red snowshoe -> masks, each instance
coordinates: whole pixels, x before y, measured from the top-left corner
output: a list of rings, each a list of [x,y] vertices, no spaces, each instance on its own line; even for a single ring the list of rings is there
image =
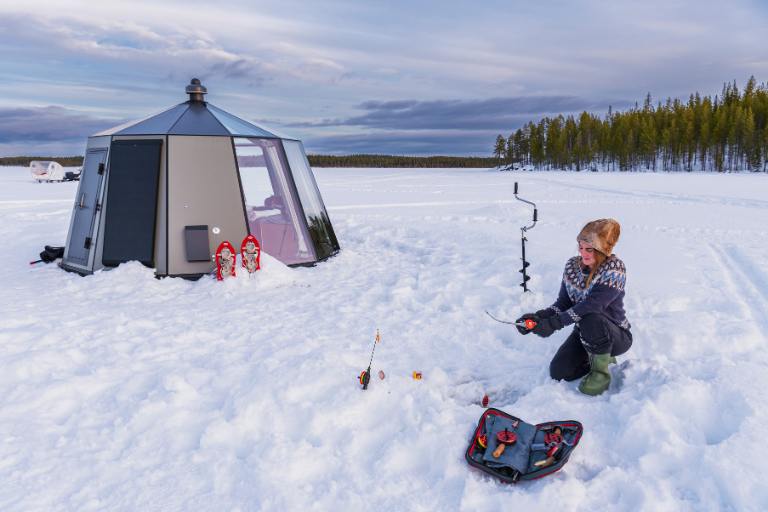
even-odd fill
[[[260,244],[254,235],[249,235],[243,239],[241,246],[241,265],[247,270],[249,274],[252,274],[260,269],[260,251],[261,253]]]
[[[218,247],[215,254],[215,258],[217,270],[217,280],[222,280],[229,277],[233,277],[237,274],[235,270],[236,264],[236,255],[233,245],[228,241],[223,241]]]

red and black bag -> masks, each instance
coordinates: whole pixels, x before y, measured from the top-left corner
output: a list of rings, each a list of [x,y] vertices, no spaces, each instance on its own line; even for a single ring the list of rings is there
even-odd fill
[[[573,420],[565,421],[555,421],[533,425],[495,408],[489,408],[481,416],[465,454],[465,458],[470,465],[509,483],[540,478],[554,473],[563,467],[580,440],[583,430],[581,423]]]

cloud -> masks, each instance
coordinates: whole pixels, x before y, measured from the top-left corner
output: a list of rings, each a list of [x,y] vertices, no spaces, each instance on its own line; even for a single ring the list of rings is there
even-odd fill
[[[229,79],[244,79],[249,81],[249,85],[255,86],[259,86],[263,84],[265,80],[263,66],[249,59],[241,58],[231,61],[224,61],[216,62],[210,65],[207,71],[198,74],[205,80],[211,76],[217,76]]]
[[[465,133],[457,132],[445,133],[415,134],[411,132],[399,132],[393,131],[362,134],[344,135],[336,135],[313,137],[304,141],[307,152],[321,154],[358,154],[363,153],[372,154],[411,155],[442,155],[453,156],[472,155],[489,156],[491,152],[495,134],[478,132]]]
[[[126,19],[95,18],[81,13],[60,14],[55,17],[47,13],[3,13],[0,7],[0,48],[10,50],[6,60],[10,68],[23,68],[28,75],[40,75],[52,61],[59,68],[78,68],[80,80],[87,79],[120,87],[118,77],[131,76],[133,80],[151,82],[163,77],[169,81],[187,80],[192,76],[228,81],[251,88],[271,80],[300,81],[311,83],[336,83],[345,73],[344,67],[326,53],[296,42],[290,43],[269,38],[269,32],[260,27],[250,27],[259,37],[250,36],[244,40],[221,28],[219,23],[192,24],[186,25],[167,19],[158,19],[158,10],[152,9],[154,17]]]
[[[222,0],[214,4],[200,0],[105,2],[70,0],[30,0],[0,5],[0,46],[4,75],[0,88],[0,107],[59,105],[89,117],[135,118],[186,99],[182,89],[193,75],[209,88],[208,100],[244,118],[277,120],[280,125],[296,129],[307,140],[324,137],[329,151],[379,140],[386,148],[396,134],[411,133],[400,142],[414,148],[413,137],[427,137],[419,149],[430,150],[441,138],[447,142],[446,151],[465,143],[453,138],[457,134],[508,133],[531,119],[585,110],[604,114],[609,104],[620,110],[651,93],[654,98],[685,97],[690,93],[717,94],[723,82],[735,79],[742,83],[752,74],[764,81],[768,59],[768,47],[762,44],[767,10],[755,0],[734,0],[724,11],[716,0],[684,1],[644,0],[563,2],[482,2],[467,9],[464,1],[446,0],[438,10],[431,3],[396,0],[385,4],[334,0],[314,3],[295,0],[265,0],[256,4],[242,0]],[[353,138],[333,138],[328,132],[342,132]]]
[[[46,107],[8,108],[0,108],[0,143],[23,143],[84,142],[89,135],[121,123],[119,120],[113,120],[101,119],[57,106]]]
[[[331,154],[373,153],[403,155],[469,155],[488,156],[496,136],[500,133],[506,136],[530,120],[536,122],[544,117],[588,111],[600,114],[606,113],[609,105],[616,109],[628,108],[635,103],[623,100],[600,101],[571,96],[521,96],[504,98],[437,100],[431,101],[407,100],[381,101],[371,100],[360,103],[357,108],[366,112],[361,115],[338,119],[329,119],[317,122],[286,124],[282,125],[309,130],[304,144],[309,152]],[[322,135],[323,130],[335,127],[359,132],[328,135]]]
[[[15,68],[23,68],[29,74],[41,74],[50,61],[61,67],[81,71],[81,80],[89,75],[92,70],[98,70],[101,74],[90,79],[102,82],[112,82],[115,87],[120,87],[119,78],[129,70],[130,76],[144,82],[156,81],[159,76],[173,81],[187,79],[191,76],[209,77],[213,76],[247,82],[249,86],[261,85],[267,73],[264,63],[241,51],[228,48],[206,33],[195,29],[144,25],[138,22],[106,20],[99,22],[83,19],[53,19],[43,16],[23,16],[12,14],[0,18],[0,30],[3,34],[2,46],[14,50],[6,58]],[[13,62],[17,55],[26,55],[25,62]],[[81,66],[83,61],[88,63],[87,67]]]
[[[516,128],[530,120],[537,120],[547,115],[564,114],[585,111],[605,112],[610,104],[617,108],[623,108],[630,104],[626,101],[594,101],[572,96],[533,96],[529,97],[513,97],[476,100],[443,100],[427,101],[409,100],[387,101],[365,101],[357,107],[366,111],[364,114],[343,119],[331,119],[313,123],[297,123],[292,126],[301,127],[358,126],[381,129],[422,130],[428,129],[449,130],[510,130]]]
[[[311,152],[336,154],[363,153],[379,153],[413,155],[437,154],[452,155],[486,155],[497,133],[508,134],[529,120],[537,120],[546,115],[595,109],[598,104],[604,112],[608,102],[597,102],[568,96],[524,97],[498,98],[486,100],[450,100],[428,101],[409,100],[391,101],[366,101],[357,106],[366,113],[345,119],[324,121],[319,123],[298,123],[281,125],[309,128],[304,138]],[[0,144],[28,144],[32,152],[43,144],[54,143],[71,143],[73,148],[80,148],[88,136],[109,127],[120,124],[121,120],[102,118],[59,106],[0,108]],[[335,126],[342,127],[357,133],[326,135],[322,133]],[[618,109],[623,102],[613,102]]]

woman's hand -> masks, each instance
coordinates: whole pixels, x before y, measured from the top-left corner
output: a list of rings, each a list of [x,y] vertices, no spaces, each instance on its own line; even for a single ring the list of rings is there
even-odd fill
[[[536,326],[533,328],[533,332],[539,336],[544,337],[548,337],[558,330],[563,328],[563,323],[556,314],[552,316],[547,318],[542,318],[538,319]]]
[[[525,320],[530,319],[534,320],[535,322],[539,321],[535,313],[526,313],[515,321],[516,324],[521,324],[525,323]],[[531,332],[531,330],[529,330],[525,327],[521,325],[516,325],[517,330],[522,334],[525,335]]]

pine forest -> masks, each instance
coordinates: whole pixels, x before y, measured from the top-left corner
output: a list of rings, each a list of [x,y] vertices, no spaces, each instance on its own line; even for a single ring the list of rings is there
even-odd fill
[[[507,137],[498,135],[494,148],[494,156],[500,166],[528,165],[541,169],[636,171],[705,171],[728,172],[745,170],[766,172],[768,165],[768,87],[751,77],[741,92],[735,81],[724,85],[721,94],[713,97],[691,94],[686,102],[672,98],[654,105],[649,93],[642,104],[623,112],[613,111],[610,107],[604,118],[585,111],[576,117],[572,115],[542,118],[538,123],[530,122]]]

